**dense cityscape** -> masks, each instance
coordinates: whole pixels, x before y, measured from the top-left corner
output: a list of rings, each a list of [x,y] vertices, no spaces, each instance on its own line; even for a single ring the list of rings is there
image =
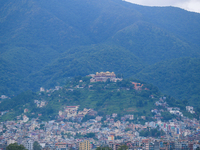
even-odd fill
[[[199,147],[200,133],[199,131],[200,127],[199,121],[195,119],[190,119],[183,116],[181,120],[174,119],[167,122],[163,122],[160,120],[149,122],[145,122],[145,125],[140,124],[136,124],[132,123],[132,120],[137,119],[132,115],[127,115],[123,116],[120,120],[116,120],[117,115],[115,112],[111,115],[106,115],[106,119],[103,121],[101,116],[96,116],[96,112],[91,109],[84,109],[83,111],[77,112],[78,106],[67,106],[64,113],[60,110],[58,120],[52,120],[47,122],[41,121],[38,119],[30,119],[25,115],[23,115],[22,120],[18,117],[19,121],[11,121],[1,122],[0,129],[1,135],[0,139],[1,144],[1,148],[5,148],[8,145],[12,143],[16,143],[24,145],[28,150],[33,150],[33,143],[36,141],[41,145],[43,149],[73,149],[75,150],[80,149],[80,143],[89,141],[91,146],[87,149],[95,149],[101,146],[108,146],[115,150],[121,145],[127,145],[131,149],[143,149],[147,150],[168,149],[174,149],[178,150],[185,149],[195,149]],[[84,115],[88,114],[95,116],[96,119],[90,119],[83,123],[81,120],[76,119],[78,115]],[[63,119],[64,114],[67,114],[69,120],[67,121]],[[143,131],[149,131],[145,136]],[[144,121],[146,119],[143,117]]]
[[[163,0],[0,0],[0,150],[200,150],[200,41],[200,4],[199,0],[173,0],[169,1]]]
[[[64,150],[69,149],[78,150],[86,150],[95,149],[99,147],[109,147],[116,150],[122,146],[126,145],[128,149],[141,150],[161,150],[159,149],[168,150],[180,150],[184,149],[191,150],[199,148],[200,132],[200,121],[194,118],[190,119],[183,115],[179,107],[169,107],[166,101],[166,97],[161,97],[154,103],[155,108],[150,111],[154,114],[152,118],[155,121],[147,121],[146,116],[135,116],[132,114],[127,114],[121,117],[118,113],[113,113],[110,115],[100,116],[97,111],[90,108],[79,109],[79,105],[75,106],[65,106],[58,113],[56,120],[42,121],[39,117],[43,115],[38,113],[38,118],[30,118],[25,115],[30,111],[26,108],[24,108],[24,113],[16,117],[16,121],[9,121],[1,122],[0,127],[0,131],[1,135],[0,139],[1,149],[5,149],[9,145],[15,143],[22,144],[29,150],[33,150],[33,143],[38,142],[42,149],[49,150]],[[116,78],[114,72],[105,72],[98,73],[97,71],[96,75],[91,74],[90,82],[105,82],[109,79],[113,82],[122,81],[122,78]],[[45,94],[51,97],[51,93],[61,90],[63,87],[57,85],[54,89],[45,90],[42,86],[38,95]],[[37,108],[44,109],[48,104],[48,102],[44,100],[34,100],[34,104]],[[162,121],[162,113],[165,110],[176,117],[167,121]],[[143,84],[132,82],[130,83],[134,85],[133,89],[139,92],[142,90]],[[195,113],[192,106],[186,106],[186,111],[191,114]],[[70,87],[67,91],[81,88],[85,88],[77,85],[74,87]],[[10,111],[2,111],[1,116],[6,114]],[[1,99],[7,99],[8,97],[2,94]],[[154,99],[154,97],[150,95],[150,99]],[[83,83],[81,79],[78,83]],[[147,91],[147,88],[143,89]]]

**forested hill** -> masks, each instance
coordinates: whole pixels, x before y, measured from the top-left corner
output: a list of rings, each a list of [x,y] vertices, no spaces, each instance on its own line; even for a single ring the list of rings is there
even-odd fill
[[[4,94],[9,96],[18,94],[28,89],[37,90],[42,86],[50,88],[51,87],[65,81],[69,77],[84,75],[98,71],[114,70],[116,74],[121,73],[126,77],[133,76],[144,69],[156,63],[163,63],[161,62],[185,57],[196,58],[200,58],[200,30],[199,26],[200,22],[200,14],[190,12],[174,7],[149,7],[141,6],[118,0],[61,0],[57,1],[51,0],[20,0],[18,1],[10,0],[0,2],[0,91],[0,95]],[[161,90],[166,91],[166,89]]]
[[[52,120],[67,119],[67,117],[59,116],[60,112],[59,111],[65,110],[66,106],[79,106],[79,112],[86,108],[87,109],[94,109],[96,115],[92,115],[91,116],[85,115],[84,119],[89,119],[94,118],[97,114],[105,118],[106,115],[111,115],[116,112],[119,120],[123,115],[134,115],[135,117],[134,121],[138,123],[155,120],[157,116],[158,117],[163,120],[169,120],[173,118],[180,119],[179,115],[177,116],[169,113],[167,107],[178,107],[183,115],[189,117],[194,117],[198,118],[200,111],[199,107],[194,107],[196,114],[191,114],[186,111],[186,107],[187,101],[181,101],[169,96],[163,94],[159,91],[157,87],[138,80],[132,79],[131,78],[127,79],[117,78],[123,81],[112,82],[109,78],[106,82],[90,82],[91,77],[83,77],[79,76],[74,78],[69,79],[64,86],[56,86],[55,88],[47,89],[42,89],[36,93],[30,91],[24,92],[15,97],[11,99],[5,99],[1,102],[0,109],[2,113],[0,120],[3,121],[8,120],[12,120],[21,119],[25,115],[29,118],[37,118],[43,120]],[[152,110],[156,110],[156,113],[153,113]],[[145,118],[141,119],[143,115]],[[81,116],[75,116],[76,118]]]
[[[190,105],[198,106],[200,102],[200,91],[199,93],[200,87],[200,59],[185,58],[181,58],[179,59],[171,60],[158,63],[148,68],[146,68],[136,75],[135,77],[153,84],[158,86],[160,90],[167,94],[169,94],[179,99],[185,100],[189,100]]]

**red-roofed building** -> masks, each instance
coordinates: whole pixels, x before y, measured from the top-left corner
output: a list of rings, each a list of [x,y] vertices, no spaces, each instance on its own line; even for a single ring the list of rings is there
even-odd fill
[[[68,144],[61,142],[59,142],[55,144],[56,150],[66,150],[66,145]]]

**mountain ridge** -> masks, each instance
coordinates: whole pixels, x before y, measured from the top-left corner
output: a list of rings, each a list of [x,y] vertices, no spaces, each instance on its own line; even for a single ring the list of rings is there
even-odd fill
[[[200,58],[200,46],[199,42],[200,36],[200,14],[185,11],[179,8],[171,7],[150,7],[142,6],[118,0],[96,0],[98,1],[84,0],[69,1],[63,0],[59,1],[47,0],[42,1],[36,0],[26,1],[18,1],[11,0],[7,1],[2,1],[0,7],[0,60],[5,60],[1,63],[7,69],[12,71],[12,74],[6,73],[1,68],[0,73],[3,75],[0,80],[1,89],[0,95],[13,95],[18,94],[26,89],[30,89],[36,91],[41,86],[60,84],[69,77],[81,75],[85,75],[92,72],[110,70],[114,67],[114,71],[118,73],[123,73],[125,77],[133,76],[145,68],[161,62],[184,57],[196,58]],[[115,60],[112,65],[110,60]]]

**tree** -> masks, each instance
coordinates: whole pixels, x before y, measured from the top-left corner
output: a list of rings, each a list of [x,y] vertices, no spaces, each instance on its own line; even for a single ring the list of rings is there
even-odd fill
[[[95,133],[90,132],[92,133],[88,133],[83,137],[91,138],[95,138]]]
[[[154,129],[152,129],[148,128],[141,131],[140,132],[140,136],[149,137],[147,136],[154,137],[159,137],[166,134],[165,133],[162,129],[160,132],[158,127]]]
[[[117,149],[120,150],[128,150],[129,149],[127,145],[122,145]]]
[[[26,149],[23,145],[19,145],[16,143],[15,143],[8,145],[6,148],[6,150],[26,150]]]
[[[45,128],[44,129],[45,125],[46,124],[40,124],[40,129],[44,130]]]
[[[107,146],[105,147],[97,147],[96,150],[111,150],[113,149]]]
[[[162,112],[161,114],[163,118],[163,120],[170,120],[174,118],[175,116],[175,115],[168,112]]]
[[[144,105],[144,104],[140,99],[138,102],[137,100],[136,106],[139,107],[143,107]]]
[[[42,148],[40,144],[36,141],[33,143],[33,150],[41,150]]]
[[[189,104],[188,100],[184,99],[186,100],[183,100],[183,104],[185,105],[189,105]]]

